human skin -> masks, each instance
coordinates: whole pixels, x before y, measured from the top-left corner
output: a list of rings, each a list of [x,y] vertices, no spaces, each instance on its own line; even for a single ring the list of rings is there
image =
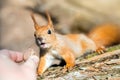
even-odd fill
[[[39,59],[37,56],[33,55],[29,56],[29,57],[26,61],[21,64],[17,63],[23,61],[24,59],[23,53],[18,52],[14,51],[6,50],[0,50],[0,80],[36,80],[37,76],[36,74],[36,70]]]

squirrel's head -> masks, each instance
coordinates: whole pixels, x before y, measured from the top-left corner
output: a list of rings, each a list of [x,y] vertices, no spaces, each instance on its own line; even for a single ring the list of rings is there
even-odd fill
[[[50,16],[48,13],[49,12],[46,12],[48,21],[48,24],[46,25],[42,25],[44,26],[38,25],[38,24],[35,19],[33,13],[31,16],[34,23],[35,33],[34,34],[36,41],[37,45],[41,47],[39,48],[47,49],[45,48],[50,48],[53,44],[56,38],[53,26]]]

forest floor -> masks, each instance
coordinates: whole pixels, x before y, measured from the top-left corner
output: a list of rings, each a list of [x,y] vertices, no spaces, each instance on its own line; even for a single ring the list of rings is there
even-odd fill
[[[95,53],[91,53],[84,56],[79,57],[76,61],[76,65],[70,70],[65,72],[63,70],[63,65],[62,67],[60,66],[55,66],[51,67],[46,71],[44,72],[42,76],[38,76],[38,80],[120,80],[120,45],[115,45],[117,46],[114,46],[107,48],[105,53],[101,54]]]

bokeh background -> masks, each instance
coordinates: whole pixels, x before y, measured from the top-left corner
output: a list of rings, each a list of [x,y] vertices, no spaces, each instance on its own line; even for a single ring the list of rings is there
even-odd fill
[[[0,0],[0,49],[8,49],[20,51],[23,51],[27,49],[31,46],[35,44],[34,42],[34,38],[33,33],[34,35],[34,29],[32,20],[30,16],[30,15],[33,11],[35,13],[35,17],[40,25],[44,25],[48,22],[47,21],[45,13],[46,9],[49,12],[52,18],[54,26],[56,30],[56,32],[63,34],[72,33],[83,33],[81,32],[87,33],[91,28],[96,27],[96,25],[107,23],[114,23],[120,25],[120,0]]]

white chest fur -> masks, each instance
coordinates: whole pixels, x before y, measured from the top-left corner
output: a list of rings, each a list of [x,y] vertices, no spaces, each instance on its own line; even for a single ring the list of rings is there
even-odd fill
[[[57,50],[53,50],[52,48],[51,53],[55,58],[61,59],[63,57],[61,57],[59,52]]]
[[[59,54],[57,50],[51,50],[47,55],[46,53],[46,57],[45,62],[46,62],[45,66],[43,70],[45,71],[46,69],[52,65],[53,65],[55,60],[61,60],[61,56]]]

